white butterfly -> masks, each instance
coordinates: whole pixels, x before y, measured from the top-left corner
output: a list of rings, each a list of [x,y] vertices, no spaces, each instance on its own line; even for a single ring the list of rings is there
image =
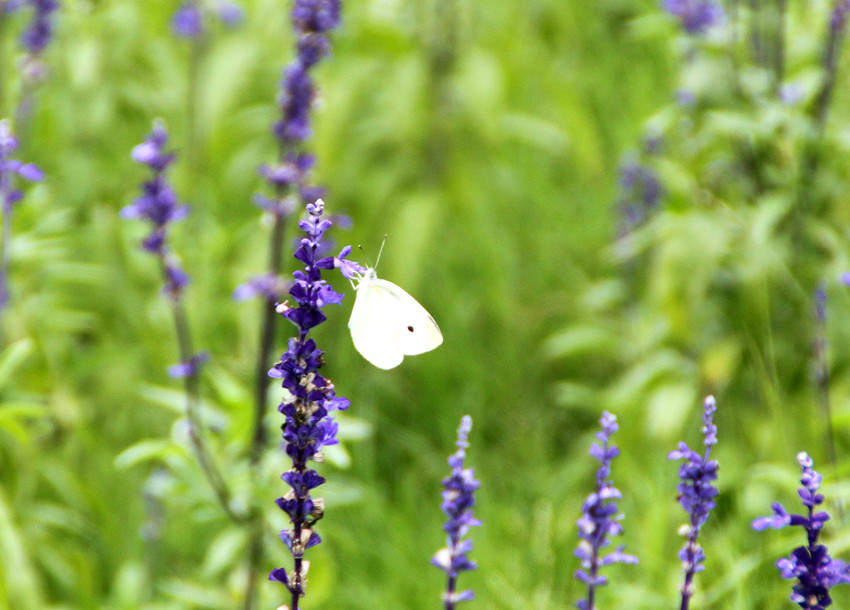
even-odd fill
[[[435,349],[443,342],[442,334],[435,320],[422,305],[396,284],[378,278],[374,268],[367,268],[366,273],[356,275],[356,297],[349,323],[349,327],[354,345],[363,357],[377,367],[384,369],[394,368],[402,362],[404,356],[420,354]]]

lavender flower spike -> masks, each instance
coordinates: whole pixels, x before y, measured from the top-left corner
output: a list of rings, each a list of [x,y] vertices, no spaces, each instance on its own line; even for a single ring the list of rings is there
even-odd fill
[[[798,492],[803,504],[807,509],[807,515],[789,514],[780,503],[774,503],[772,507],[774,512],[772,516],[755,519],[752,524],[753,529],[761,531],[770,527],[778,529],[788,526],[802,526],[807,532],[807,546],[796,547],[790,557],[781,559],[776,564],[783,578],[798,580],[793,586],[790,599],[802,608],[813,610],[822,610],[833,604],[828,590],[839,584],[850,584],[850,566],[840,560],[829,557],[827,546],[818,543],[819,534],[824,524],[830,517],[826,511],[814,513],[815,508],[824,502],[824,496],[818,492],[823,477],[813,469],[813,462],[807,453],[801,452],[796,456],[802,472],[800,481],[802,485]]]
[[[164,151],[169,137],[162,122],[157,122],[143,143],[135,147],[132,152],[133,161],[149,166],[153,173],[152,178],[142,184],[143,195],[134,200],[133,204],[122,209],[120,214],[124,218],[146,218],[152,225],[151,233],[142,243],[143,248],[160,258],[166,281],[165,292],[174,300],[178,300],[189,279],[176,260],[169,252],[166,243],[166,235],[169,224],[186,216],[189,210],[188,206],[179,203],[176,195],[166,177],[166,171],[176,157],[173,153]]]
[[[679,498],[680,503],[689,516],[689,523],[681,528],[680,532],[688,539],[679,553],[685,575],[684,583],[681,590],[681,610],[687,610],[694,591],[693,579],[696,573],[703,570],[704,553],[697,541],[702,525],[706,522],[709,512],[716,506],[714,499],[719,492],[711,483],[717,479],[718,461],[709,459],[712,446],[716,444],[716,427],[713,422],[716,405],[714,396],[707,396],[704,402],[703,429],[705,452],[703,457],[691,450],[686,443],[680,442],[679,449],[668,453],[668,459],[686,459],[679,469],[680,483],[677,488],[680,493]]]
[[[291,15],[297,39],[297,56],[284,70],[278,101],[282,117],[272,127],[279,144],[280,155],[276,166],[262,166],[258,170],[277,193],[274,199],[259,195],[255,202],[261,207],[277,215],[286,216],[292,209],[292,201],[282,196],[296,188],[304,201],[313,201],[323,195],[322,189],[305,186],[305,177],[314,163],[314,157],[301,151],[301,144],[312,135],[310,113],[316,94],[311,72],[321,59],[330,53],[330,42],[327,34],[339,25],[341,4],[339,0],[295,0]]]
[[[614,445],[609,445],[610,438],[618,428],[615,416],[605,411],[600,421],[602,429],[595,437],[603,444],[593,443],[589,454],[601,463],[596,476],[596,490],[587,497],[582,508],[582,516],[577,522],[581,542],[574,553],[581,560],[582,568],[576,571],[574,577],[588,585],[586,598],[578,601],[575,605],[582,610],[593,610],[595,606],[595,595],[596,587],[605,585],[608,581],[606,577],[599,575],[599,568],[615,563],[637,564],[639,560],[634,556],[622,553],[624,546],[620,545],[615,551],[603,556],[601,550],[610,544],[610,538],[622,533],[623,529],[619,522],[624,515],[617,515],[618,509],[615,501],[623,497],[608,479],[611,461],[619,454],[619,449]]]
[[[26,164],[11,157],[18,147],[18,140],[12,132],[10,122],[4,119],[0,121],[0,218],[2,218],[2,237],[0,241],[0,310],[8,302],[8,290],[6,284],[6,276],[8,264],[8,247],[11,236],[11,224],[10,220],[14,205],[22,199],[23,193],[14,187],[14,179],[16,175],[28,181],[41,181],[44,177],[43,172],[36,164]]]
[[[697,35],[705,33],[709,28],[719,23],[723,18],[725,14],[721,3],[715,0],[664,0],[663,7],[667,12],[679,18],[683,27],[688,33]]]
[[[52,13],[56,11],[59,7],[59,2],[56,0],[29,0],[29,4],[33,7],[33,15],[32,20],[29,26],[21,35],[21,42],[31,54],[36,55],[42,52],[52,39],[53,33]]]
[[[322,270],[341,266],[345,252],[339,257],[317,257],[323,235],[333,224],[323,216],[324,202],[320,199],[306,206],[309,217],[298,224],[306,234],[294,256],[306,266],[294,273],[294,282],[289,292],[296,305],[280,304],[276,310],[296,326],[298,334],[289,340],[288,349],[281,359],[269,372],[269,376],[281,379],[286,394],[278,409],[286,418],[282,428],[287,454],[292,462],[292,468],[280,477],[291,489],[275,502],[289,517],[292,528],[280,531],[280,538],[294,558],[294,569],[289,574],[283,567],[272,570],[268,579],[284,583],[291,594],[291,610],[297,610],[299,598],[304,595],[308,563],[304,558],[305,550],[322,542],[313,527],[324,514],[323,499],[312,497],[311,491],[324,483],[325,479],[307,465],[311,461],[321,461],[321,448],[336,444],[337,425],[330,413],[349,408],[349,399],[336,396],[333,383],[318,372],[324,363],[323,353],[309,335],[310,330],[325,321],[324,305],[341,303],[343,295],[335,292],[321,277]]]
[[[463,539],[471,526],[480,526],[481,522],[473,517],[472,509],[475,504],[474,492],[481,484],[474,477],[473,469],[464,469],[465,451],[469,444],[467,439],[472,426],[472,419],[469,415],[462,417],[457,436],[457,452],[449,458],[448,463],[452,470],[451,475],[442,481],[444,488],[441,507],[448,519],[443,529],[447,532],[448,546],[436,553],[431,562],[446,573],[448,577],[447,590],[443,597],[445,610],[453,610],[457,603],[474,599],[473,590],[456,591],[457,576],[462,572],[476,569],[477,565],[466,556],[473,548],[472,539]]]

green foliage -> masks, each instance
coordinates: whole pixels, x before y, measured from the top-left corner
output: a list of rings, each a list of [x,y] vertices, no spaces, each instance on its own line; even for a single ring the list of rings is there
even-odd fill
[[[325,477],[326,518],[316,525],[325,542],[308,553],[312,564],[305,608],[437,608],[444,582],[427,560],[444,544],[438,494],[459,419],[468,412],[475,422],[468,459],[480,481],[473,554],[481,569],[462,576],[481,608],[564,608],[578,599],[575,523],[596,468],[587,453],[603,409],[620,420],[613,477],[622,492],[626,548],[641,564],[611,567],[598,607],[677,608],[681,511],[676,501],[676,465],[665,460],[678,441],[698,439],[701,398],[711,391],[718,398],[720,497],[701,535],[708,559],[692,608],[772,608],[792,606],[773,563],[801,542],[794,532],[753,533],[749,524],[776,500],[795,506],[796,452],[807,449],[826,478],[832,516],[825,534],[833,555],[847,557],[846,486],[850,389],[850,295],[836,278],[850,267],[847,229],[848,93],[838,85],[823,117],[819,115],[829,8],[824,2],[789,3],[783,38],[772,35],[779,15],[746,12],[702,38],[688,37],[654,0],[346,2],[332,57],[318,69],[320,100],[315,117],[316,182],[329,186],[328,209],[352,216],[354,229],[330,233],[337,245],[360,243],[373,258],[383,235],[389,234],[380,273],[420,298],[440,323],[446,344],[389,372],[373,369],[353,350],[346,325],[352,294],[315,333],[336,387],[353,405],[340,419],[342,444],[318,468]],[[166,121],[179,156],[172,178],[193,213],[172,231],[173,244],[192,280],[185,299],[196,344],[213,356],[202,377],[203,414],[213,455],[232,491],[235,510],[259,509],[266,520],[258,609],[284,604],[283,587],[263,580],[268,570],[290,560],[275,535],[286,523],[272,500],[283,493],[287,458],[271,441],[253,483],[247,457],[260,312],[257,303],[233,303],[232,289],[264,269],[269,230],[251,196],[264,188],[255,169],[277,155],[270,132],[280,71],[293,55],[287,8],[268,0],[245,1],[246,21],[236,30],[215,27],[201,46],[174,38],[168,27],[174,2],[63,0],[55,38],[44,54],[49,76],[33,90],[34,113],[14,126],[21,135],[20,157],[43,167],[47,182],[28,189],[12,218],[11,301],[0,324],[0,610],[242,608],[250,531],[225,517],[198,465],[186,435],[182,387],[165,372],[178,360],[173,325],[154,259],[138,248],[144,227],[117,217],[146,176],[129,156],[158,116]],[[623,234],[616,213],[618,164],[626,157],[650,168],[663,184],[663,203],[640,225]],[[26,15],[0,16],[0,116],[12,116],[23,94],[17,38]],[[837,460],[832,458],[811,345],[820,333],[812,315],[818,283],[828,286],[828,385]],[[279,437],[276,385],[267,424],[270,439]],[[274,351],[283,352],[291,328],[280,325]],[[680,88],[692,92],[694,104],[671,102]],[[765,41],[762,54],[752,51],[757,26]],[[787,84],[798,88],[793,103],[779,96]],[[848,605],[848,593],[836,590],[836,608]],[[661,141],[657,151],[638,144],[648,137]]]

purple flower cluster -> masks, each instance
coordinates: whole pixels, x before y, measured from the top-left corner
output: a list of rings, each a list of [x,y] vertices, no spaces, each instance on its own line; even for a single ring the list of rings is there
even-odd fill
[[[325,305],[340,303],[343,297],[321,278],[321,270],[340,267],[348,274],[353,263],[343,260],[352,248],[346,247],[339,257],[317,257],[323,235],[332,225],[330,220],[323,218],[324,202],[320,199],[306,206],[309,217],[298,224],[306,234],[294,255],[305,267],[294,272],[294,282],[289,292],[296,305],[280,304],[277,310],[298,328],[298,336],[291,338],[281,360],[269,371],[269,375],[282,380],[285,396],[278,409],[287,418],[282,428],[287,454],[292,461],[292,468],[280,477],[291,488],[284,497],[276,499],[278,506],[289,516],[292,527],[280,532],[280,538],[294,556],[295,568],[290,574],[283,568],[273,569],[268,578],[285,584],[292,595],[292,609],[296,608],[298,598],[304,594],[307,567],[303,552],[322,541],[312,527],[324,515],[323,499],[311,497],[311,491],[324,483],[325,479],[307,465],[310,460],[320,461],[320,451],[325,446],[337,444],[337,426],[330,413],[349,408],[349,399],[336,396],[333,383],[318,372],[324,363],[323,354],[309,334],[310,330],[327,319],[322,310]]]
[[[643,225],[658,207],[662,196],[662,186],[655,173],[651,168],[636,161],[629,161],[620,166],[620,177],[621,197],[619,205],[621,217],[621,234],[628,234]]]
[[[184,38],[199,38],[204,32],[204,13],[202,5],[196,0],[185,0],[178,8],[172,18],[171,24],[173,32],[178,36]],[[244,15],[242,8],[238,5],[226,0],[218,0],[210,5],[210,11],[226,26],[233,27],[238,25],[242,22]]]
[[[689,34],[702,34],[711,27],[718,24],[725,15],[722,4],[714,0],[664,0],[663,9],[680,19],[682,25]]]
[[[583,505],[581,518],[577,521],[580,544],[574,553],[581,561],[582,568],[576,571],[574,576],[588,586],[586,598],[577,602],[576,606],[582,610],[591,610],[596,606],[594,601],[596,587],[606,585],[609,580],[598,573],[601,567],[617,563],[637,564],[639,560],[634,556],[623,553],[623,545],[606,555],[601,554],[602,549],[610,544],[610,538],[624,532],[619,522],[624,515],[618,513],[616,502],[622,495],[609,479],[611,462],[619,453],[619,449],[614,445],[609,445],[610,437],[618,430],[617,417],[605,411],[600,420],[602,430],[596,434],[596,438],[603,444],[593,443],[589,454],[601,463],[596,476],[596,490],[588,496]]]
[[[32,55],[41,53],[51,40],[53,35],[52,13],[56,11],[59,7],[59,0],[29,0],[25,2],[33,8],[33,15],[29,27],[21,34],[21,42]]]
[[[339,25],[340,19],[340,0],[296,0],[291,15],[297,37],[297,56],[284,71],[279,100],[281,119],[274,124],[273,131],[280,144],[280,157],[277,166],[262,166],[259,171],[275,189],[276,198],[272,199],[261,195],[256,196],[255,201],[259,206],[275,214],[285,216],[296,206],[292,199],[285,199],[281,196],[294,187],[300,191],[301,198],[305,201],[314,201],[324,195],[321,188],[306,186],[304,178],[315,162],[313,156],[299,151],[300,144],[311,136],[310,113],[315,97],[315,87],[309,71],[331,51],[327,33]]]
[[[703,427],[705,454],[703,455],[691,450],[686,443],[681,442],[678,449],[668,453],[668,459],[687,460],[679,467],[679,477],[681,481],[677,488],[679,492],[679,502],[689,516],[689,524],[680,530],[688,540],[679,553],[685,575],[685,580],[681,590],[682,594],[681,610],[686,610],[694,591],[693,579],[696,573],[703,570],[704,552],[697,540],[702,526],[706,521],[710,512],[716,505],[714,499],[718,493],[712,482],[718,478],[718,461],[710,459],[711,448],[717,443],[716,428],[713,422],[716,405],[714,396],[707,396],[704,402]]]
[[[831,30],[835,33],[837,33],[844,29],[847,19],[848,12],[850,12],[850,0],[838,0],[836,3],[830,16],[830,24]]]
[[[824,503],[824,496],[818,492],[823,478],[813,467],[813,462],[807,453],[801,452],[796,456],[802,472],[800,480],[802,486],[797,492],[807,510],[807,515],[789,514],[781,504],[773,503],[773,516],[755,519],[751,525],[757,532],[771,527],[777,529],[787,526],[802,526],[807,532],[807,545],[796,548],[788,558],[781,559],[776,563],[783,578],[797,580],[792,589],[791,600],[803,608],[814,610],[821,610],[831,605],[832,601],[828,591],[834,586],[840,584],[850,584],[850,567],[842,561],[830,557],[826,546],[818,543],[819,534],[824,524],[831,517],[824,511],[815,513],[815,508]]]
[[[122,218],[146,218],[152,225],[151,234],[141,243],[144,249],[158,256],[161,260],[166,278],[165,292],[174,300],[179,299],[183,289],[189,280],[188,276],[169,252],[166,243],[167,228],[170,223],[184,218],[189,212],[188,206],[179,203],[177,197],[166,176],[166,171],[175,158],[174,153],[164,151],[168,140],[167,132],[161,123],[156,123],[144,142],[136,146],[131,153],[134,161],[148,166],[153,172],[152,178],[142,184],[143,195],[136,198],[132,204],[122,209],[121,214]]]
[[[22,199],[23,193],[13,185],[15,176],[34,182],[43,180],[44,174],[36,164],[27,164],[12,158],[19,145],[18,139],[14,136],[9,120],[0,120],[0,207],[2,218],[2,240],[0,240],[0,309],[8,302],[8,290],[6,284],[8,241],[11,237],[11,215],[14,205]]]
[[[26,164],[11,157],[19,145],[18,139],[13,134],[9,120],[3,119],[0,123],[0,201],[4,215],[10,213],[13,207],[23,196],[22,192],[14,187],[13,178],[16,175],[28,181],[40,181],[44,178],[44,174],[36,164]]]
[[[273,304],[278,302],[280,298],[291,287],[291,282],[287,281],[275,274],[266,274],[250,278],[248,282],[237,287],[232,294],[232,298],[236,301],[244,301],[260,295],[266,301]]]
[[[451,471],[451,475],[442,481],[443,487],[441,508],[448,518],[444,526],[447,536],[447,546],[436,553],[431,562],[446,573],[448,578],[447,590],[443,597],[445,610],[453,610],[457,603],[474,599],[473,590],[456,591],[457,576],[462,572],[477,569],[477,564],[466,556],[473,548],[472,539],[463,539],[471,526],[480,526],[481,522],[473,517],[473,508],[475,504],[474,493],[481,483],[474,478],[473,469],[464,468],[468,438],[472,425],[471,417],[463,416],[457,434],[457,451],[448,460]]]
[[[202,364],[209,360],[209,353],[205,351],[188,358],[188,361],[177,364],[169,367],[168,372],[171,377],[176,378],[192,377],[197,375],[200,369]]]

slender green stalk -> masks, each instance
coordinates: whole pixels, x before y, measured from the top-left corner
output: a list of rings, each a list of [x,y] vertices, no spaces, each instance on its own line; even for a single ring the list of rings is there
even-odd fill
[[[775,22],[776,26],[775,37],[774,68],[774,78],[775,88],[777,93],[785,76],[785,59],[786,31],[785,33],[787,14],[787,0],[776,0],[776,17]]]
[[[825,45],[823,57],[824,81],[815,103],[813,115],[819,139],[822,135],[827,118],[830,104],[836,81],[838,66],[839,50],[845,34],[845,27],[829,27],[829,34]]]
[[[263,310],[263,319],[261,324],[259,341],[260,347],[255,369],[255,396],[253,430],[250,454],[251,465],[256,466],[262,456],[267,441],[264,423],[268,399],[269,385],[268,371],[272,363],[271,358],[278,315],[272,302],[264,301],[262,306]],[[286,217],[281,214],[275,214],[274,225],[269,245],[268,273],[274,276],[280,275],[282,265],[282,258],[284,237],[286,225]]]
[[[829,373],[827,365],[823,346],[820,344],[817,350],[816,373],[818,396],[826,426],[826,441],[828,458],[831,465],[837,466],[837,455],[835,445],[835,436],[833,427],[832,412],[829,390]]]
[[[756,64],[761,65],[765,65],[765,46],[763,26],[763,19],[762,0],[749,0],[750,10],[750,46],[752,55]]]
[[[9,245],[11,237],[11,221],[12,213],[11,206],[8,210],[4,204],[0,209],[0,223],[2,223],[2,227],[0,235],[0,313],[4,310],[5,306],[9,299],[9,294],[7,281],[7,272],[9,261]]]
[[[231,505],[232,495],[204,439],[202,419],[200,413],[200,390],[198,369],[184,376],[184,385],[186,397],[186,411],[189,435],[198,462],[220,505],[229,518],[236,523],[245,523],[251,520],[251,515],[234,511]],[[181,363],[190,363],[194,353],[187,315],[181,299],[170,299],[175,326]],[[160,265],[164,278],[168,278],[165,256],[160,256]]]
[[[209,44],[207,34],[204,32],[190,41],[190,52],[186,107],[186,163],[190,176],[197,176],[202,174],[201,159],[202,144],[201,131],[199,126],[200,94],[200,72]]]
[[[20,101],[15,109],[15,128],[19,138],[23,141],[28,139],[31,124],[35,105],[35,92],[38,84],[24,74],[21,79]]]
[[[7,15],[5,7],[5,0],[0,0],[0,54],[5,55],[4,51],[5,43],[5,28],[7,21]],[[4,76],[6,67],[3,62],[4,58],[0,60],[0,116],[5,116],[4,101],[5,95],[5,83]]]

